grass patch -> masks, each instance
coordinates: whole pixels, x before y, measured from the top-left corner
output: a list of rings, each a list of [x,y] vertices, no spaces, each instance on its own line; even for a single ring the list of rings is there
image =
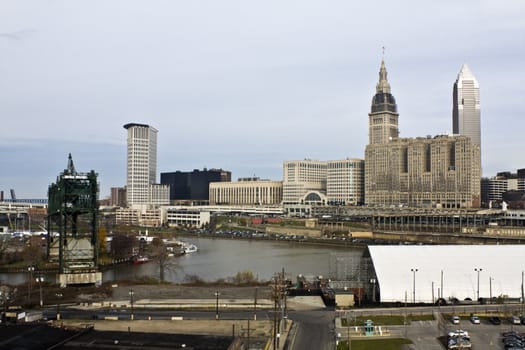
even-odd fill
[[[406,318],[402,315],[394,315],[390,316],[386,316],[376,316],[368,317],[360,316],[356,318],[347,319],[343,318],[342,320],[342,326],[363,326],[367,320],[372,320],[374,325],[403,325]],[[409,325],[412,321],[423,321],[434,320],[433,315],[429,314],[424,314],[418,315],[408,314],[406,320]]]
[[[413,343],[408,339],[394,338],[392,339],[381,339],[359,340],[353,340],[351,343],[351,349],[354,350],[402,350],[404,345]],[[349,349],[347,341],[340,341],[337,347],[337,350],[345,350]]]

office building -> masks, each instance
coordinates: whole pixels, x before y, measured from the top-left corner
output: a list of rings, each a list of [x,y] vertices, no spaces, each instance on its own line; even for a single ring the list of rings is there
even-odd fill
[[[189,207],[184,208],[170,207],[164,207],[163,210],[164,211],[165,223],[170,227],[186,227],[201,228],[204,226],[209,224],[211,216],[209,211],[205,211],[197,209],[192,209]]]
[[[480,109],[480,92],[478,82],[468,66],[464,64],[461,69],[455,82],[453,88],[453,133],[470,137],[473,144],[481,145]]]
[[[386,78],[386,67],[382,60],[379,80],[369,116],[370,142],[365,151],[365,201],[366,205],[385,207],[396,206],[449,208],[461,208],[480,207],[480,151],[479,144],[473,143],[470,137],[441,135],[435,137],[401,138],[397,137],[397,108],[394,97],[390,94],[390,86]]]
[[[517,173],[505,172],[499,172],[496,176],[488,178],[481,178],[481,188],[482,202],[484,206],[489,207],[501,203],[504,194],[509,191],[525,191],[525,169],[518,169]]]
[[[242,178],[235,182],[211,182],[209,191],[210,195],[209,199],[210,205],[280,205],[283,195],[283,185],[282,181],[278,181],[262,180],[258,178]]]
[[[305,160],[289,161],[285,161],[283,165],[283,204],[306,204],[306,202],[324,205],[326,200],[327,162],[318,160],[306,159]]]
[[[327,186],[326,190],[327,200],[329,205],[351,205],[355,206],[364,204],[364,160],[360,159],[352,159],[348,158],[343,160],[333,160],[327,162]]]
[[[128,206],[153,205],[169,204],[168,197],[169,187],[156,184],[157,159],[157,135],[158,131],[154,128],[146,124],[128,123],[123,126],[127,131],[127,176],[126,197]]]
[[[212,182],[231,182],[231,172],[221,169],[205,169],[201,170],[196,169],[190,172],[181,172],[181,171],[161,173],[161,184],[168,185],[170,186],[170,194],[169,199],[171,202],[182,201],[196,201],[207,202],[210,197],[209,187]]]

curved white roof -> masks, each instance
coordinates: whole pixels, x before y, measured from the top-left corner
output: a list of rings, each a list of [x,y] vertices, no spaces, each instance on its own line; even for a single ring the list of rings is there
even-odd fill
[[[522,273],[525,269],[525,245],[464,245],[428,246],[411,245],[407,246],[368,246],[374,266],[380,291],[380,302],[405,301],[405,293],[408,302],[413,302],[415,289],[415,302],[432,302],[432,296],[436,300],[440,294],[446,299],[454,297],[460,300],[467,298],[477,300],[478,268],[479,272],[479,296],[483,298],[496,297],[504,295],[514,298],[522,297]],[[441,275],[443,275],[443,294],[441,294]]]

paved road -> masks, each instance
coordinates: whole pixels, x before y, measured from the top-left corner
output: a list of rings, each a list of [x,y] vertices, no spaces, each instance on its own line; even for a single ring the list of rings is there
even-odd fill
[[[313,311],[290,312],[288,316],[291,319],[297,324],[297,331],[293,343],[293,347],[289,350],[315,349],[322,350],[331,350],[335,349],[335,339],[334,320],[335,314],[333,311],[323,310]]]

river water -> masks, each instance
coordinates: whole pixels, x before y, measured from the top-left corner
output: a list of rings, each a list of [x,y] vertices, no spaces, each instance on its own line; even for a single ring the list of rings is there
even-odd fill
[[[233,277],[239,272],[250,271],[259,280],[269,280],[284,267],[287,277],[294,279],[299,274],[329,277],[331,253],[336,253],[357,258],[361,256],[364,248],[346,248],[343,242],[341,247],[337,246],[320,246],[294,242],[219,238],[184,237],[183,241],[197,245],[199,251],[182,256],[172,258],[165,273],[165,280],[171,282],[184,282],[195,276],[202,280],[209,282]],[[127,280],[144,277],[159,278],[159,267],[154,261],[139,265],[120,265],[114,269],[108,270],[103,273],[103,282]],[[23,283],[27,283],[28,273],[18,274],[0,274],[0,280],[14,285]],[[50,275],[46,277],[55,279]]]

